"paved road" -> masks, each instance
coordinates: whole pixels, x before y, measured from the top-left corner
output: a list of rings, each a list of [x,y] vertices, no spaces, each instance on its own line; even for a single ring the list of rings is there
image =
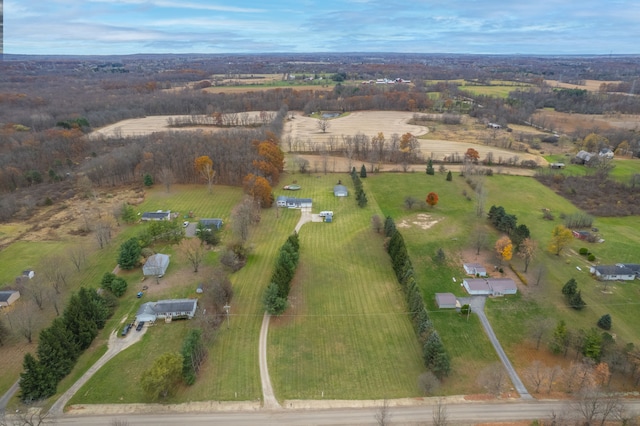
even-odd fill
[[[460,304],[468,304],[471,306],[472,312],[478,316],[485,331],[495,349],[509,376],[516,390],[520,395],[522,399],[533,399],[529,393],[510,362],[496,336],[484,312],[484,308],[486,297],[484,296],[471,296],[473,297],[460,298]]]
[[[377,425],[375,417],[379,409],[367,408],[363,409],[300,410],[266,410],[243,412],[155,414],[120,416],[76,416],[66,415],[58,418],[57,424],[71,426],[83,425],[90,426],[109,426],[115,418],[126,420],[130,426],[153,426],[176,425],[202,426],[214,424],[222,424],[226,426],[253,425],[267,426],[288,425]],[[453,404],[445,404],[448,424],[469,425],[481,422],[495,421],[542,420],[549,419],[552,413],[570,413],[567,401],[521,401],[503,403],[480,402]],[[434,403],[427,405],[403,407],[389,407],[389,424],[402,425],[431,424]],[[627,413],[640,413],[640,400],[625,401]]]
[[[109,339],[107,352],[79,379],[53,404],[48,412],[54,415],[58,415],[62,414],[65,406],[73,396],[99,369],[120,352],[130,346],[139,341],[149,326],[145,326],[141,331],[131,330],[127,336],[123,338],[119,338],[119,328],[112,332]]]

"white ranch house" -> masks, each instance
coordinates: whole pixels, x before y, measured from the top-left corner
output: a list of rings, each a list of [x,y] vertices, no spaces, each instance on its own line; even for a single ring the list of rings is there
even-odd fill
[[[631,265],[617,264],[615,265],[603,265],[595,266],[590,268],[590,273],[594,275],[599,280],[612,281],[616,280],[627,281],[633,281],[640,272],[640,268],[634,270],[631,266],[640,266],[640,265]]]
[[[490,278],[486,279],[480,278],[469,278],[463,280],[463,285],[469,294],[472,295],[500,296],[517,293],[517,285],[511,278]]]
[[[192,319],[195,315],[197,307],[197,299],[172,299],[170,300],[162,300],[155,302],[148,302],[141,305],[136,314],[136,321],[139,322],[143,321],[152,323],[159,319],[171,320],[174,319]]]
[[[312,199],[308,198],[299,198],[282,196],[278,196],[276,200],[277,206],[282,207],[286,207],[292,209],[312,209]]]

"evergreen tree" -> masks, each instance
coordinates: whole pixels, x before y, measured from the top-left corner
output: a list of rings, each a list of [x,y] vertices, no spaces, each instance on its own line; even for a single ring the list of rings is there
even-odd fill
[[[572,308],[577,310],[581,310],[585,307],[586,303],[584,301],[581,296],[581,292],[579,289],[575,294],[571,295],[569,299],[569,304]]]
[[[577,291],[577,283],[575,279],[571,278],[570,280],[566,282],[562,289],[562,294],[568,297],[575,295]]]
[[[610,314],[605,314],[599,319],[597,323],[598,327],[599,327],[605,330],[610,330],[612,326],[612,320]]]
[[[396,233],[396,228],[394,220],[389,216],[385,217],[384,228],[385,235],[386,237],[390,237],[394,234]]]
[[[278,287],[274,282],[270,283],[265,292],[263,302],[264,307],[267,312],[272,315],[278,315],[282,313],[286,310],[287,306],[287,299],[280,296]]]
[[[20,400],[25,403],[36,401],[47,398],[56,393],[57,384],[53,376],[49,372],[46,367],[38,361],[29,352],[24,356],[23,367],[23,371],[20,376]]]
[[[426,169],[426,174],[429,175],[434,175],[435,173],[435,171],[433,167],[433,163],[431,158],[429,158]]]
[[[360,173],[360,178],[365,178],[367,177],[367,173],[365,165],[364,164],[361,166]]]
[[[151,175],[147,173],[148,174],[145,174],[143,178],[143,182],[146,187],[150,187],[154,184],[153,179]]]
[[[117,261],[121,268],[127,270],[132,269],[138,265],[139,260],[141,253],[142,248],[141,248],[140,244],[136,238],[131,238],[123,243],[120,248],[119,255]]]
[[[592,327],[585,335],[583,345],[582,354],[596,362],[599,362],[601,354],[602,348],[602,336],[598,330]]]
[[[121,216],[123,221],[128,224],[132,224],[132,223],[136,222],[137,218],[133,207],[127,203],[123,203],[121,211]]]
[[[57,317],[49,327],[42,330],[39,337],[37,352],[39,363],[43,365],[52,376],[57,383],[70,372],[74,365],[80,352],[78,345],[73,335],[70,330],[66,328],[63,318]]]
[[[452,175],[451,171],[448,171],[446,178],[446,181],[452,181]]]
[[[423,348],[423,358],[425,366],[433,372],[440,379],[450,373],[450,360],[442,343],[437,332],[433,331],[429,336],[426,341]]]
[[[128,287],[128,286],[127,282],[122,278],[119,277],[115,278],[111,284],[111,288],[110,289],[111,293],[117,297],[121,297],[126,291]]]
[[[202,331],[199,329],[191,329],[188,333],[183,344],[182,351],[183,362],[182,371],[182,377],[186,384],[191,385],[195,383],[196,377],[201,364],[206,356],[206,348],[202,341]]]
[[[111,291],[111,287],[112,283],[117,277],[116,275],[110,272],[105,272],[101,280],[101,288]]]
[[[568,331],[564,320],[560,320],[556,326],[554,330],[552,339],[549,344],[549,348],[553,354],[560,354],[566,346],[566,340],[568,336]]]

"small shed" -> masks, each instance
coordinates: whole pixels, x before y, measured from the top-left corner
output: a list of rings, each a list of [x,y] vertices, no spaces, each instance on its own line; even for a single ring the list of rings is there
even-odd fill
[[[8,290],[6,291],[0,291],[0,307],[7,307],[11,305],[20,298],[20,294],[19,291],[13,290]]]
[[[143,276],[153,276],[162,277],[165,273],[170,261],[169,256],[165,254],[158,253],[149,257],[143,266]]]
[[[455,296],[451,293],[436,293],[435,298],[437,306],[441,309],[452,309],[456,308],[457,300]]]
[[[346,187],[346,186],[339,184],[334,186],[334,196],[339,197],[347,197],[348,195],[348,191]]]
[[[27,278],[30,279],[34,278],[35,274],[35,272],[31,269],[27,269],[22,272],[22,276]]]
[[[466,273],[473,276],[479,275],[479,276],[483,277],[487,276],[487,272],[485,267],[481,264],[477,263],[465,263],[464,262],[463,267]]]

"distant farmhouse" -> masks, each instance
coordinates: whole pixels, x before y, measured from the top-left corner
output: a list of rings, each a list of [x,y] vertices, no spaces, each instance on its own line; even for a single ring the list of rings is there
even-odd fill
[[[211,229],[216,228],[214,229],[218,230],[221,228],[223,224],[223,220],[218,218],[203,218],[205,219],[200,219],[199,222],[205,229]]]
[[[154,322],[158,319],[164,319],[168,322],[174,319],[192,319],[195,315],[197,307],[197,299],[173,299],[171,300],[162,300],[155,302],[148,302],[141,305],[136,314],[136,321],[141,322]]]
[[[7,307],[11,305],[20,298],[20,294],[19,291],[9,290],[5,291],[0,291],[0,308]]]
[[[334,196],[339,197],[347,197],[348,195],[348,191],[346,187],[346,186],[338,184],[340,185],[334,185]]]
[[[141,220],[144,221],[154,221],[171,220],[171,211],[165,211],[159,210],[155,212],[144,212],[142,215]]]
[[[168,255],[164,254],[157,253],[149,257],[143,266],[143,276],[154,276],[161,277],[165,274],[166,270],[169,266],[170,260]]]
[[[469,294],[474,295],[501,296],[517,293],[517,287],[515,282],[509,278],[490,278],[486,279],[478,278],[468,278],[463,281],[463,285]]]
[[[308,198],[299,198],[282,196],[278,196],[276,201],[277,207],[286,207],[292,209],[307,209],[305,208],[312,209],[312,199]]]
[[[631,281],[637,278],[640,278],[640,265],[636,264],[617,264],[613,265],[603,265],[595,266],[590,268],[590,273],[594,275],[597,279],[605,281],[613,281],[617,280],[626,281]]]

